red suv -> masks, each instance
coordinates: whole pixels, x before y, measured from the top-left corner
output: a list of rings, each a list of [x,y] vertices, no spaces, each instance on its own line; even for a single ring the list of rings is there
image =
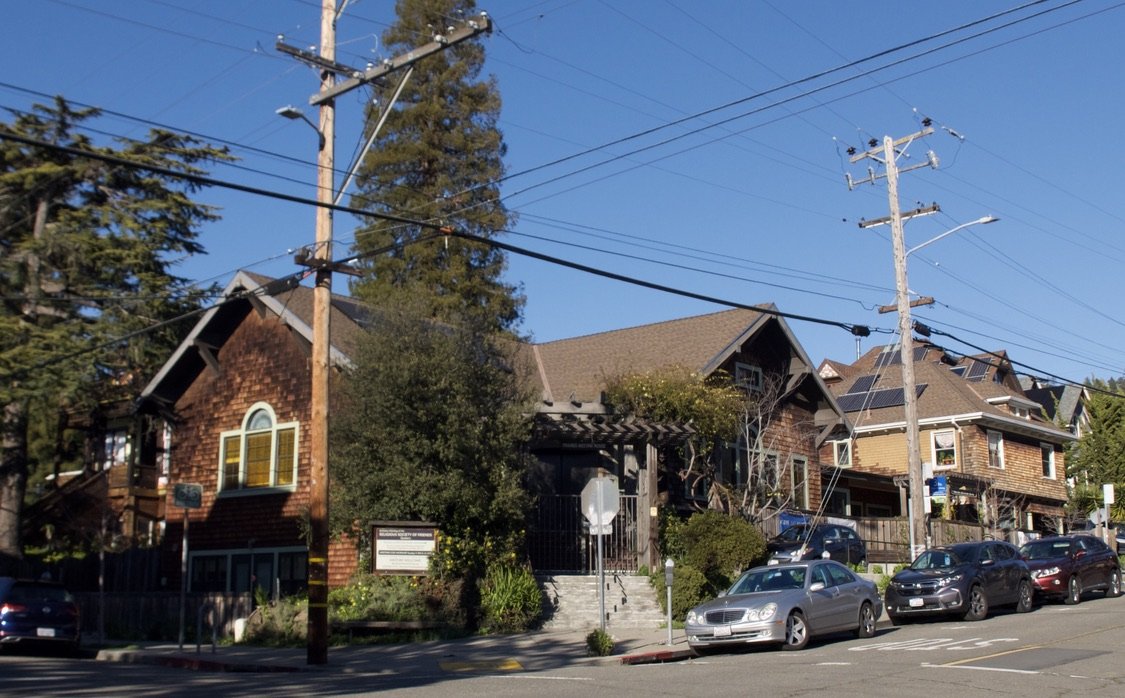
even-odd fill
[[[1079,534],[1044,538],[1032,541],[1021,547],[1020,552],[1030,568],[1037,595],[1050,598],[1061,599],[1068,604],[1080,603],[1082,593],[1091,590],[1102,590],[1108,598],[1121,596],[1121,571],[1117,556],[1104,542],[1092,536]]]

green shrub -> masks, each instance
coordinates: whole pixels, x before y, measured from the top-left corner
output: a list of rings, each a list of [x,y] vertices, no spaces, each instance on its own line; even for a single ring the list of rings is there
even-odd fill
[[[675,565],[672,589],[672,614],[674,620],[684,621],[687,611],[716,595],[710,591],[710,584],[701,571],[686,563]],[[656,591],[663,614],[667,614],[667,594],[664,578],[664,572],[662,570],[649,577]]]
[[[586,638],[586,644],[590,655],[595,656],[607,656],[613,653],[615,644],[613,638],[605,632],[599,629],[595,629],[588,634]]]
[[[379,576],[368,574],[358,574],[346,586],[330,590],[328,597],[330,620],[336,622],[359,620],[411,621],[418,620],[440,622],[455,628],[464,626],[464,614],[461,600],[462,582],[415,576]]]
[[[712,596],[727,588],[742,571],[764,560],[766,552],[765,538],[759,530],[744,520],[718,511],[707,511],[694,514],[686,522],[680,535],[683,547],[683,561],[703,574],[709,584]]]
[[[685,549],[682,537],[685,524],[685,520],[678,515],[673,509],[664,506],[660,511],[659,534],[659,544],[662,555],[666,558],[671,558],[675,560],[683,560]]]
[[[501,633],[522,632],[530,628],[542,616],[542,593],[532,573],[527,567],[504,564],[497,564],[489,567],[480,585],[481,627],[482,632]]]
[[[276,647],[292,647],[307,644],[307,599],[300,597],[284,597],[278,601],[259,605],[247,620],[246,634],[243,639],[243,643]]]

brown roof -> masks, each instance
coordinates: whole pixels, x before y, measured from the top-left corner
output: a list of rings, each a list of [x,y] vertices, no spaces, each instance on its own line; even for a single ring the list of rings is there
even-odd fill
[[[369,319],[369,312],[352,298],[332,293],[331,300],[330,329],[332,346],[346,357],[352,356],[358,344],[358,339]],[[313,321],[313,300],[314,292],[312,288],[297,285],[292,289],[273,294],[272,298],[276,301],[275,310],[287,311],[295,316],[311,332]],[[240,274],[261,288],[276,280],[271,277],[243,270]],[[311,333],[307,336],[311,341]]]
[[[623,374],[680,365],[705,374],[712,372],[732,353],[738,349],[755,326],[772,316],[758,311],[736,309],[533,345],[530,349],[535,355],[546,399],[557,401],[597,402],[609,378]]]
[[[983,417],[1018,424],[1022,421],[1037,431],[1065,433],[1038,414],[1032,414],[1030,420],[1023,420],[1010,412],[1004,405],[992,404],[997,400],[1028,400],[1022,392],[991,380],[999,360],[991,356],[988,372],[974,379],[968,377],[969,371],[954,372],[954,368],[967,368],[972,358],[989,359],[988,355],[951,359],[933,347],[921,344],[915,356],[915,384],[920,391],[917,402],[918,418],[922,421],[978,414]],[[880,406],[876,391],[901,389],[903,382],[901,361],[887,351],[895,348],[876,347],[845,369],[843,380],[829,387],[858,430],[885,424],[901,424],[905,419],[905,409],[899,394],[897,404]]]

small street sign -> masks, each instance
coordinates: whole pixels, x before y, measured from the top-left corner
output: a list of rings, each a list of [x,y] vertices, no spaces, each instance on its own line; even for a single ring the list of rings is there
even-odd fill
[[[173,505],[182,508],[200,508],[202,504],[202,485],[198,484],[184,483],[178,483],[173,485]]]

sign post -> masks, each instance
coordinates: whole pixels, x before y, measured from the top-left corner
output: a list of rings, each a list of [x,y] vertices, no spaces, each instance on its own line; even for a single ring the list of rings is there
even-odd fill
[[[611,524],[619,509],[619,491],[615,480],[603,475],[590,480],[582,490],[581,499],[583,513],[590,525],[590,533],[597,536],[597,569],[599,584],[599,603],[600,629],[604,634],[606,626],[605,599],[604,556],[603,536],[611,532],[612,528]]]
[[[186,596],[189,552],[188,544],[189,509],[200,508],[202,500],[202,484],[178,483],[173,486],[173,505],[183,509],[183,521],[181,567],[181,585],[179,623],[179,651],[183,650],[185,630]]]

